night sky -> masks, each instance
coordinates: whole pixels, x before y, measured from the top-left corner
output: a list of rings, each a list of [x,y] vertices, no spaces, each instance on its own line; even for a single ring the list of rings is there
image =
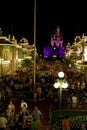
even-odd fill
[[[87,14],[86,3],[83,2],[83,3],[79,1],[78,3],[73,1],[65,1],[65,2],[62,0],[37,0],[37,4],[36,9],[37,7],[36,15],[37,25],[36,30],[37,34],[36,39],[36,43],[38,51],[41,52],[43,46],[50,43],[50,35],[55,31],[57,26],[60,25],[64,40],[64,43],[71,42],[71,44],[74,39],[74,36],[79,35],[83,34],[81,33],[85,33],[86,36],[87,34]],[[32,0],[27,1],[21,0],[20,2],[15,0],[9,1],[10,0],[6,1],[3,0],[0,4],[0,27],[1,27],[3,31],[3,35],[14,34],[15,36],[18,40],[23,36],[27,38],[30,44],[33,44],[34,31],[34,1]]]

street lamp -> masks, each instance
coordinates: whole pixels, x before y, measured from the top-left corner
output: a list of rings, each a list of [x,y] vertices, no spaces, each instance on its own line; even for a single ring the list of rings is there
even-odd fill
[[[59,106],[61,110],[62,102],[62,88],[67,88],[68,86],[68,84],[65,78],[64,77],[65,73],[64,75],[64,72],[60,71],[58,74],[58,78],[59,77],[54,84],[54,88],[57,88],[55,89],[60,88],[60,106]]]

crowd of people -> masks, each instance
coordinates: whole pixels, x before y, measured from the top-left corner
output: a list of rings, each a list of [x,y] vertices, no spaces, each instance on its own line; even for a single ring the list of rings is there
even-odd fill
[[[20,102],[20,107],[19,111],[17,110],[16,112],[16,108],[14,103],[12,102],[14,101],[10,101],[8,105],[7,106],[6,112],[5,110],[2,114],[1,112],[0,119],[0,130],[3,130],[1,129],[6,130],[8,128],[10,130],[38,130],[36,129],[40,130],[41,126],[41,120],[43,117],[43,115],[36,105],[33,110],[33,107],[31,112],[29,108],[29,107],[26,101],[22,99],[21,104]]]
[[[54,83],[57,78],[58,78],[57,75],[59,71],[63,71],[65,73],[65,77],[68,82],[69,85],[68,88],[67,98],[66,103],[73,102],[73,107],[74,109],[77,102],[82,103],[85,101],[86,104],[86,97],[87,83],[86,79],[87,77],[84,72],[84,71],[79,70],[79,69],[67,66],[61,59],[48,59],[38,58],[36,61],[36,68],[35,72],[36,76],[36,84],[34,88],[33,78],[34,74],[33,73],[33,69],[34,69],[32,64],[28,64],[30,65],[26,68],[27,67],[22,67],[17,70],[16,71],[14,75],[13,74],[9,74],[1,76],[0,79],[0,90],[1,88],[0,95],[0,104],[2,108],[4,105],[5,110],[7,110],[8,116],[7,116],[9,121],[10,116],[15,113],[15,109],[14,105],[12,106],[12,102],[10,102],[13,97],[20,97],[18,98],[27,100],[30,99],[38,100],[50,97],[53,98],[54,98],[54,103],[56,104],[58,100],[58,95],[56,99],[54,95],[58,94],[57,92],[53,86]],[[24,109],[28,108],[28,106],[24,105],[26,106],[20,109],[23,110],[19,112],[19,115],[23,114]],[[9,108],[11,111],[11,106],[12,108],[12,112],[14,113],[10,113]],[[8,107],[8,105],[9,101],[10,103]],[[27,113],[30,114],[30,113],[31,112]],[[3,105],[2,103],[3,101]],[[35,121],[34,119],[33,121]]]

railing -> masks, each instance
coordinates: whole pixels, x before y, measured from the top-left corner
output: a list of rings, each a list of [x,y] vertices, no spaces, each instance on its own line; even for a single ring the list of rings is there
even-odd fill
[[[50,114],[50,121],[54,129],[61,130],[62,130],[62,126],[61,123],[65,116],[66,115],[70,116],[69,117],[70,123],[70,129],[72,130],[76,130],[74,129],[79,130],[81,129],[81,125],[83,124],[87,124],[87,110],[63,110],[59,111],[61,110],[57,111],[59,110],[52,112]]]

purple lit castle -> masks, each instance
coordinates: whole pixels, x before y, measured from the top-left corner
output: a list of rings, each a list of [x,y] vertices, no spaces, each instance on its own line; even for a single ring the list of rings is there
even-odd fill
[[[63,46],[63,40],[62,35],[60,31],[60,26],[58,26],[56,30],[51,36],[51,38],[50,45],[49,45],[45,47],[44,46],[43,53],[43,54],[45,58],[54,57],[63,57],[65,54],[65,50]]]

